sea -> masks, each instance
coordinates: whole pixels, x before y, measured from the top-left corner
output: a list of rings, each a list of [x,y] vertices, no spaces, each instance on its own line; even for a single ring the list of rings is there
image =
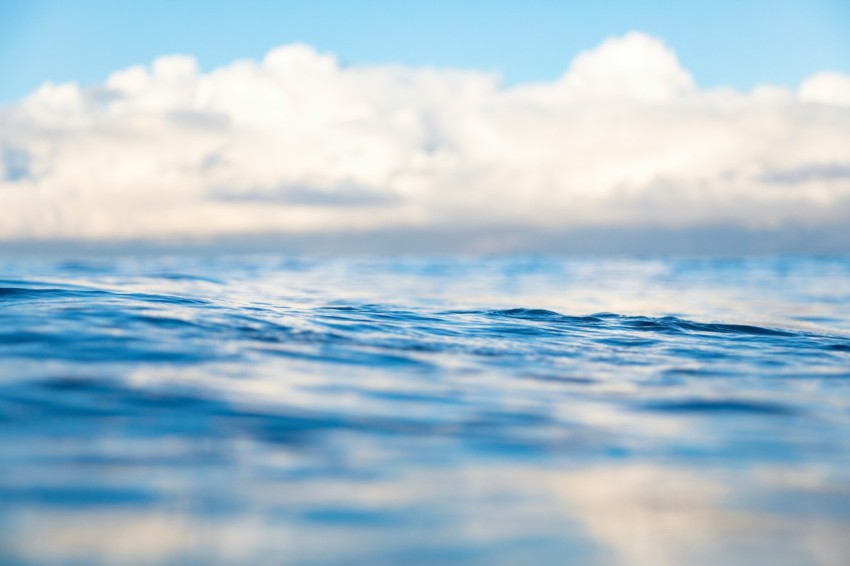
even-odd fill
[[[791,256],[702,258],[620,257],[406,257],[175,254],[4,258],[0,269],[0,564],[341,564],[850,565],[850,257]]]

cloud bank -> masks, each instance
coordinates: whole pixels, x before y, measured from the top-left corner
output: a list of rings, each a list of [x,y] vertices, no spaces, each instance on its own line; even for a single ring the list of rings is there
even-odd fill
[[[504,86],[497,74],[393,65],[344,66],[334,57],[302,44],[272,49],[261,61],[243,60],[202,73],[193,58],[180,55],[161,57],[148,66],[115,71],[102,85],[46,84],[18,103],[0,110],[0,241],[176,239],[275,234],[305,236],[338,233],[364,234],[409,230],[431,233],[459,231],[672,230],[724,226],[745,230],[813,229],[850,223],[850,75],[833,72],[816,73],[794,89],[765,85],[746,92],[722,88],[700,89],[669,47],[656,38],[634,31],[579,54],[554,82]]]

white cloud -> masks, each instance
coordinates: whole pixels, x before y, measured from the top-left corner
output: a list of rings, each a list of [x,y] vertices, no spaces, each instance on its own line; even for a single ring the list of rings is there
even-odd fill
[[[800,98],[805,101],[830,105],[845,106],[850,106],[850,75],[846,75],[838,72],[821,72],[810,77],[801,84],[799,91]]]
[[[558,81],[505,87],[496,74],[398,66],[341,66],[336,58],[300,44],[273,49],[262,61],[241,61],[204,73],[190,56],[158,58],[149,68],[134,67],[113,73],[102,85],[46,84],[21,102],[0,111],[0,240],[52,238],[95,239],[203,237],[266,232],[305,233],[414,227],[425,229],[502,226],[559,229],[594,226],[637,227],[690,227],[722,224],[754,228],[850,222],[850,75],[823,72],[804,81],[796,91],[766,84],[748,93],[727,89],[700,90],[672,51],[656,38],[633,32],[578,55]]]

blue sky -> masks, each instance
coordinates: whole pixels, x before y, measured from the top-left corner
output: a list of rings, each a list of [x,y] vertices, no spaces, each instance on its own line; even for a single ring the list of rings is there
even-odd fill
[[[330,2],[325,0],[262,2],[255,0],[236,2],[197,1],[3,0],[0,4],[0,103],[19,99],[45,81],[78,81],[86,85],[102,81],[110,72],[169,53],[187,53],[196,56],[205,70],[241,58],[259,58],[272,47],[300,40],[338,55],[344,63],[398,62],[403,64],[499,70],[509,83],[552,79],[560,75],[574,55],[608,37],[636,29],[664,39],[676,52],[701,86],[730,85],[745,89],[761,82],[794,86],[805,76],[824,69],[850,71],[850,3],[845,0],[800,0],[680,2],[606,0],[593,2],[524,1],[391,1]]]

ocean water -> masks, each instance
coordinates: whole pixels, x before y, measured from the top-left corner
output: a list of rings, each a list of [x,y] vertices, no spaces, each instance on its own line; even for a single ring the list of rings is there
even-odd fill
[[[184,564],[850,564],[850,258],[793,257],[730,259],[516,258],[316,258],[263,255],[1,260],[0,271],[0,562],[7,564],[179,563]]]

